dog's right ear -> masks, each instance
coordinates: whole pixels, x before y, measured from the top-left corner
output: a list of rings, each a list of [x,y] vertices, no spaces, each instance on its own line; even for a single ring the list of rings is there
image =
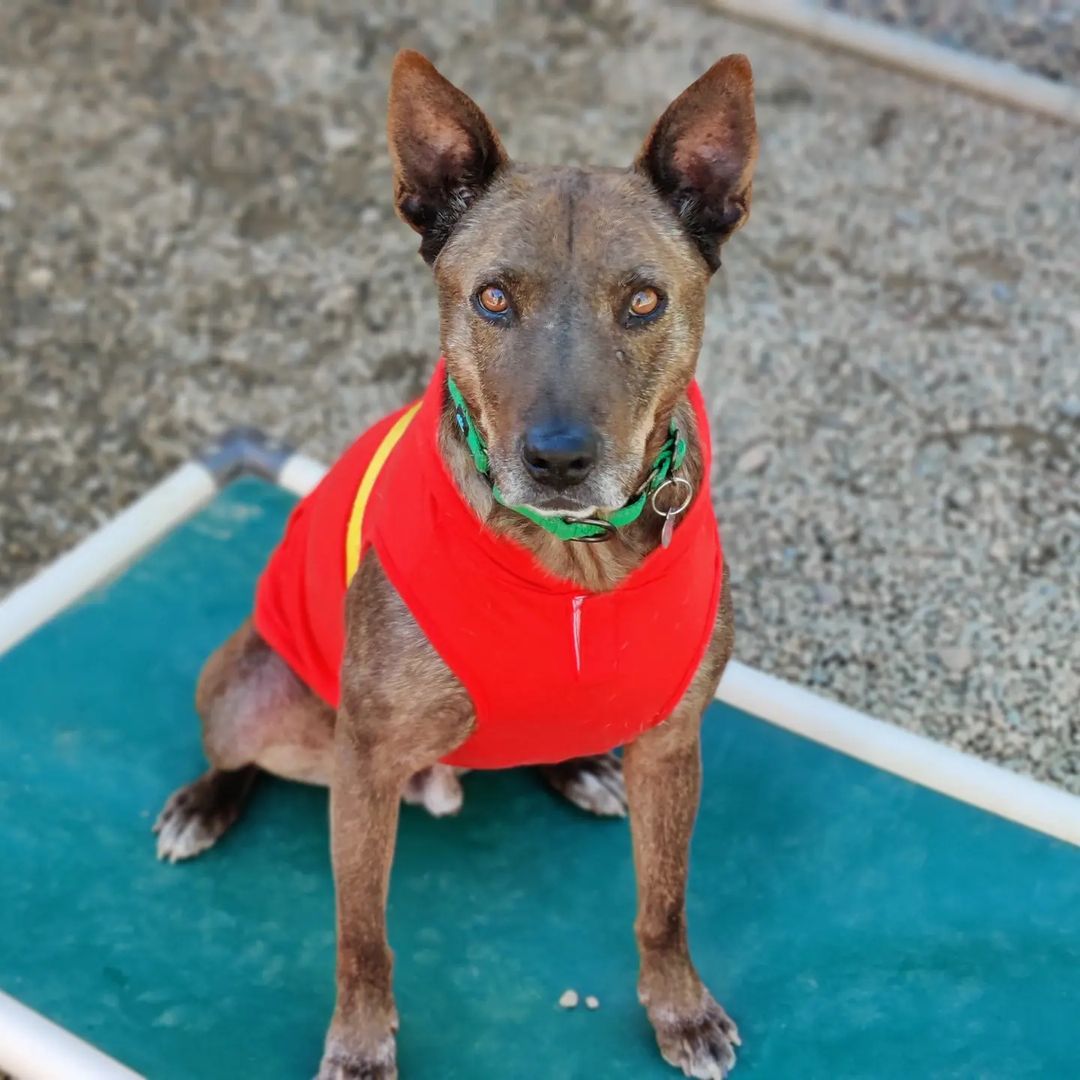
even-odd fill
[[[390,86],[388,123],[390,151],[394,170],[394,198],[398,215],[422,236],[420,250],[427,263],[433,262],[462,214],[509,161],[494,129],[480,108],[465,94],[443,77],[423,54],[403,49],[395,58]]]

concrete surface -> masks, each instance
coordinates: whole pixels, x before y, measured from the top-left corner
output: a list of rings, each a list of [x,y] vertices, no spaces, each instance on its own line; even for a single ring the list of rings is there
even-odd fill
[[[728,249],[726,273],[715,284],[701,375],[716,423],[716,491],[735,588],[741,659],[953,744],[1080,790],[1080,506],[1077,495],[1080,418],[1080,157],[1076,132],[718,17],[707,4],[598,1],[416,5],[325,1],[49,4],[20,0],[0,7],[0,582],[10,586],[108,517],[226,424],[256,423],[328,459],[368,422],[421,386],[438,348],[433,291],[411,233],[393,219],[382,121],[389,63],[400,44],[422,48],[487,107],[517,157],[568,162],[627,162],[664,103],[719,54],[744,49],[755,63],[763,147],[753,221]]]

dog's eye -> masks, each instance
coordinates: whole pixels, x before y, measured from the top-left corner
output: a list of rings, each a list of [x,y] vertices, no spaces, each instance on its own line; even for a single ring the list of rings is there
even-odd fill
[[[634,292],[630,299],[629,306],[629,313],[636,318],[647,318],[658,313],[661,307],[661,296],[655,288],[645,287]]]
[[[497,286],[489,285],[479,290],[475,299],[483,311],[493,315],[501,315],[507,312],[510,306],[508,298],[503,290]]]

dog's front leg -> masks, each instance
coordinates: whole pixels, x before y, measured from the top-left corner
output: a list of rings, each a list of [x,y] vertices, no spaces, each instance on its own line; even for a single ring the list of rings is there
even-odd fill
[[[402,790],[409,776],[404,770],[386,769],[373,745],[365,745],[344,710],[338,717],[334,770],[331,788],[331,834],[337,913],[336,1005],[318,1080],[345,1080],[351,1078],[389,1080],[397,1075],[395,1037],[397,1018],[391,983],[392,956],[386,937],[385,906]]]
[[[471,729],[473,717],[470,699],[429,644],[373,559],[364,562],[346,600],[348,628],[341,703],[334,732],[334,755],[331,785],[331,842],[337,910],[337,1000],[318,1080],[390,1080],[397,1076],[395,1037],[397,1018],[392,989],[392,956],[386,934],[386,903],[402,793],[412,775],[430,767],[463,742]]]
[[[430,724],[419,747],[414,740],[394,737],[405,725],[384,711],[378,717],[377,728],[343,708],[339,714],[335,735],[335,755],[331,794],[331,841],[337,909],[337,999],[318,1080],[389,1080],[397,1076],[395,1038],[398,1020],[392,992],[392,955],[386,934],[386,903],[402,793],[412,774],[429,766],[461,741],[460,728],[439,724],[437,703],[431,714],[417,714]],[[446,737],[439,742],[431,741],[432,727]],[[362,710],[369,715],[376,702],[368,700]]]
[[[685,702],[670,720],[640,737],[624,752],[624,772],[629,803],[638,891],[638,910],[635,928],[640,956],[639,995],[655,1031],[663,1058],[689,1076],[710,1080],[720,1080],[735,1063],[734,1047],[739,1041],[735,1025],[704,986],[689,956],[685,908],[689,845],[699,799],[701,776],[699,735],[701,707]]]

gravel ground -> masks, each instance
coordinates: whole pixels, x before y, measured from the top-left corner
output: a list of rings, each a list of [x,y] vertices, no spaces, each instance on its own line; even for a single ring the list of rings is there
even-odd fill
[[[9,3],[0,8],[0,582],[8,587],[87,533],[228,423],[252,422],[328,459],[368,422],[421,386],[438,350],[433,290],[409,232],[392,218],[382,116],[390,57],[401,44],[422,48],[486,105],[519,158],[571,162],[627,162],[662,105],[719,54],[744,49],[755,61],[763,146],[753,221],[732,243],[713,293],[702,375],[717,438],[715,488],[735,590],[741,659],[909,727],[1080,791],[1080,575],[1077,482],[1080,417],[1080,175],[1075,131],[722,18],[703,3],[524,2],[485,6],[308,0],[275,3]]]
[[[1053,80],[1080,84],[1080,4],[1075,0],[884,0],[823,0],[825,7],[874,20],[931,38],[938,43],[1013,63],[1020,67]]]

